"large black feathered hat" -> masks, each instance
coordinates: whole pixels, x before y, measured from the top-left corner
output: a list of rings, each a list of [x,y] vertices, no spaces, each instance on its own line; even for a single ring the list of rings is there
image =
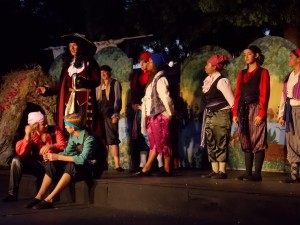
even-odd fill
[[[87,39],[86,39],[84,35],[76,33],[71,33],[73,34],[69,34],[63,35],[61,36],[63,40],[66,44],[68,44],[72,42],[79,43],[86,49],[88,54],[94,55],[96,51],[97,48],[95,44]]]

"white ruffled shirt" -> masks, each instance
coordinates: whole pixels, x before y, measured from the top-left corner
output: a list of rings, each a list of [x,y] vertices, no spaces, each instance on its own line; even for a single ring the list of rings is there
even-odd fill
[[[74,58],[70,65],[68,69],[69,76],[72,77],[73,74],[77,74],[81,72],[85,69],[85,67],[84,63],[81,64],[83,65],[79,68],[74,67],[75,58]]]
[[[293,98],[293,89],[296,84],[297,84],[299,77],[300,73],[295,74],[295,73],[296,72],[292,71],[287,82],[287,97],[290,98],[291,98],[290,103],[291,106],[299,106],[300,104],[300,100],[297,100]],[[278,118],[283,117],[284,111],[285,101],[283,95],[283,91],[282,94],[281,99],[279,107]]]

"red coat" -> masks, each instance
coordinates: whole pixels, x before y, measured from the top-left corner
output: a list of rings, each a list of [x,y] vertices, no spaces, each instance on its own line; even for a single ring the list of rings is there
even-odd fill
[[[91,115],[93,123],[92,125],[92,129],[97,135],[101,136],[101,129],[100,122],[97,115],[98,110],[96,98],[96,93],[95,91],[96,87],[100,85],[101,78],[100,77],[100,72],[98,64],[93,57],[88,60],[84,60],[85,69],[76,75],[82,77],[87,80],[89,85],[85,87],[91,91],[84,91],[76,92],[76,103],[80,106],[87,103],[90,99],[92,110],[92,115]],[[68,66],[62,70],[61,77],[61,81],[58,90],[59,96],[58,94],[57,115],[57,122],[58,126],[62,129],[64,128],[64,123],[63,119],[65,112],[65,108],[70,96],[71,92],[69,89],[72,88],[72,79],[69,75],[68,70]]]
[[[148,71],[144,72],[140,70],[139,72],[135,74],[131,87],[131,104],[141,104],[141,99],[144,97],[145,93],[145,88],[148,80],[149,74],[150,76],[150,71]]]

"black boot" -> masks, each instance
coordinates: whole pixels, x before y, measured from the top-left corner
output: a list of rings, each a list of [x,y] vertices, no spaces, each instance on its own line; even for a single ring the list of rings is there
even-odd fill
[[[253,175],[252,176],[252,180],[255,181],[262,181],[262,178],[261,173],[264,160],[265,156],[265,151],[263,150],[261,150],[255,153],[255,171]]]
[[[246,172],[237,178],[238,180],[242,180],[247,181],[252,179],[252,171],[254,155],[252,152],[245,152],[245,162]]]

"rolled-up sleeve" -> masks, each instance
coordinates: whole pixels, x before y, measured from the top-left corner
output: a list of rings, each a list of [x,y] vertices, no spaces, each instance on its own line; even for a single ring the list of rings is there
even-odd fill
[[[30,154],[32,149],[32,143],[30,141],[26,140],[25,136],[22,140],[19,140],[16,144],[16,154],[22,156]]]
[[[226,100],[230,106],[231,107],[233,106],[234,102],[234,97],[232,89],[230,82],[227,78],[224,78],[220,79],[217,85],[217,87],[222,93]]]

